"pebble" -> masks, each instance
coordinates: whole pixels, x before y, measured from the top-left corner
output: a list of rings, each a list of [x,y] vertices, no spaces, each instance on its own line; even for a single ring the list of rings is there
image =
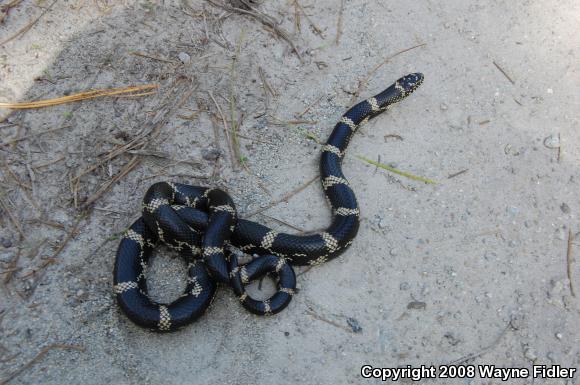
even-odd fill
[[[190,63],[191,59],[190,55],[184,52],[180,52],[178,55],[179,60],[184,64],[186,64]]]
[[[562,212],[567,214],[571,211],[569,206],[565,203],[562,203],[560,207],[560,208]]]
[[[409,290],[410,286],[409,283],[405,282],[402,282],[400,285],[400,290]]]
[[[0,255],[0,262],[6,263],[10,263],[13,259],[13,253],[3,253],[1,254]]]
[[[448,341],[450,345],[454,346],[458,345],[461,341],[460,339],[455,336],[452,332],[448,332],[444,334],[444,336]]]
[[[422,310],[426,309],[426,303],[424,302],[418,301],[415,301],[411,302],[407,305],[407,309],[414,310]]]
[[[547,294],[548,296],[548,303],[558,306],[563,307],[564,305],[562,298],[562,294],[567,286],[567,280],[553,280]]]
[[[517,215],[519,211],[519,209],[517,207],[513,206],[508,206],[506,209],[507,212],[511,215]]]
[[[396,248],[392,248],[389,253],[392,256],[396,256],[398,254],[398,250]]]
[[[562,340],[563,336],[563,334],[558,332],[558,333],[555,334],[555,336],[558,340]]]
[[[381,217],[379,220],[378,224],[379,228],[384,229],[388,227],[388,223],[386,219]]]
[[[440,109],[443,111],[447,110],[448,108],[448,107],[445,103],[441,103],[440,105]]]
[[[494,252],[490,251],[486,251],[484,254],[483,258],[486,260],[492,260],[497,259],[497,254]]]
[[[12,241],[10,239],[6,238],[1,238],[0,242],[3,247],[5,248],[9,248],[13,246]]]
[[[457,274],[452,267],[448,266],[446,266],[445,269],[446,273],[450,276],[453,277],[457,276]]]
[[[201,152],[203,159],[210,161],[215,161],[221,156],[221,152],[219,150],[212,147],[209,147],[202,149]]]
[[[565,233],[564,229],[560,228],[555,231],[555,237],[560,240],[564,240],[565,238]]]
[[[526,358],[531,361],[535,361],[538,358],[536,353],[534,349],[530,348],[527,348],[524,353],[525,358]]]
[[[543,142],[545,147],[552,149],[556,149],[560,147],[560,139],[558,135],[554,134],[545,138]]]
[[[359,333],[363,330],[362,329],[357,319],[353,318],[350,317],[346,319],[347,323],[351,328],[354,333]]]

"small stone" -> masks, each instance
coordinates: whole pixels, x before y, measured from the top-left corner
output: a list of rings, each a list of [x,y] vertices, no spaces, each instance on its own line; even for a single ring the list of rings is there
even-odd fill
[[[414,310],[422,310],[426,309],[426,302],[414,301],[412,302],[411,302],[407,305],[407,309]]]
[[[13,246],[13,244],[11,240],[7,238],[1,238],[0,242],[3,247],[5,248],[9,248]]]
[[[555,237],[560,240],[564,240],[566,235],[564,229],[560,228],[555,231]]]
[[[396,256],[398,254],[398,250],[396,248],[392,248],[389,252],[390,255],[392,256]]]
[[[562,203],[560,207],[561,211],[566,214],[570,213],[570,208],[566,203]]]
[[[184,64],[186,64],[190,63],[191,59],[190,55],[184,52],[180,52],[178,55],[179,60]]]
[[[562,340],[563,336],[563,334],[558,332],[558,333],[555,334],[555,336],[558,340]]]
[[[506,210],[510,215],[514,216],[518,214],[519,213],[519,209],[517,207],[513,206],[508,206],[506,209]]]
[[[285,331],[284,334],[287,338],[290,334],[288,331]]]
[[[378,225],[381,229],[384,229],[388,227],[388,224],[386,219],[381,217],[379,220]]]
[[[556,149],[560,147],[560,139],[559,135],[554,134],[545,138],[543,142],[545,147],[549,148],[550,149]]]
[[[350,317],[346,319],[347,323],[351,328],[354,333],[359,333],[363,330],[362,329],[357,319],[353,318]]]
[[[76,292],[76,297],[79,298],[83,297],[85,293],[84,290],[80,289]]]
[[[409,283],[405,282],[402,282],[400,285],[400,290],[406,291],[404,290],[409,290],[410,286]]]
[[[442,103],[440,104],[440,108],[443,112],[444,111],[448,110],[448,106],[444,103]]]
[[[497,254],[495,252],[491,251],[486,251],[484,254],[483,258],[486,260],[492,260],[497,259]]]
[[[65,161],[65,163],[66,167],[71,168],[75,168],[77,165],[76,161],[74,159],[68,158]]]
[[[566,284],[562,281],[564,280],[552,280],[551,282],[551,286],[548,292],[548,296],[551,298],[560,297],[566,286]]]
[[[525,358],[526,358],[531,361],[535,361],[538,358],[536,352],[531,348],[527,348],[524,353]]]
[[[201,152],[203,159],[210,161],[215,161],[221,156],[221,152],[219,150],[212,147],[209,147],[202,149]]]
[[[446,338],[450,345],[454,346],[458,345],[461,341],[460,339],[455,336],[452,332],[448,332],[444,334],[445,339]]]

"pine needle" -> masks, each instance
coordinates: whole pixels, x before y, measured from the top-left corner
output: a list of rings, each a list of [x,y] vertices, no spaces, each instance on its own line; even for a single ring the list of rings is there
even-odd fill
[[[394,168],[384,164],[379,163],[375,161],[369,159],[362,156],[356,156],[356,157],[366,162],[375,166],[389,171],[416,181],[420,181],[429,184],[438,184],[438,182],[408,173]]]
[[[137,97],[155,93],[157,91],[145,91],[148,90],[157,89],[160,85],[155,85],[133,86],[129,87],[94,90],[88,91],[53,99],[48,99],[37,101],[28,102],[6,103],[0,103],[0,108],[15,109],[30,109],[41,108],[58,105],[101,97],[118,95],[121,97]]]

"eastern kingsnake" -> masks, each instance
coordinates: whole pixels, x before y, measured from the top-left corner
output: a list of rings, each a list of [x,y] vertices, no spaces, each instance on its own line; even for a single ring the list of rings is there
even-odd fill
[[[355,196],[341,170],[342,159],[351,138],[360,125],[382,113],[390,106],[412,93],[423,82],[423,74],[415,73],[403,77],[381,93],[356,105],[347,111],[336,125],[322,150],[320,169],[323,189],[333,211],[333,220],[327,230],[321,233],[301,236],[281,233],[255,222],[238,218],[234,203],[227,193],[221,190],[160,181],[150,187],[144,198],[142,215],[125,233],[118,248],[114,268],[114,292],[121,308],[130,319],[139,325],[157,331],[172,331],[199,318],[212,303],[218,282],[230,285],[246,309],[258,315],[274,314],[284,309],[289,303],[295,291],[296,278],[291,265],[316,265],[337,257],[352,243],[359,226],[359,210]],[[176,250],[188,261],[188,277],[186,289],[178,299],[170,304],[162,304],[152,301],[148,296],[145,274],[151,252],[158,243],[163,243]],[[259,301],[247,296],[244,285],[268,273],[278,276],[278,290],[270,299]],[[239,266],[237,256],[229,251],[230,245],[248,254],[260,255],[246,265]]]

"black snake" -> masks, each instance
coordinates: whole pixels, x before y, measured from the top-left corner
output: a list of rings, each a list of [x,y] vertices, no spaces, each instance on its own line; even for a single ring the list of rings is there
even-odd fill
[[[346,112],[334,128],[322,151],[320,166],[322,186],[333,211],[332,223],[325,232],[303,236],[281,233],[255,222],[238,218],[233,200],[223,190],[160,181],[149,188],[143,202],[143,214],[124,234],[117,252],[114,268],[114,292],[121,308],[130,319],[139,325],[156,331],[171,331],[192,322],[202,315],[211,304],[218,283],[230,285],[246,309],[258,315],[274,314],[284,309],[289,303],[295,291],[296,278],[291,265],[316,265],[337,257],[351,244],[359,229],[359,210],[355,196],[341,170],[341,163],[350,140],[360,125],[382,113],[390,106],[412,93],[423,82],[423,74],[415,73],[403,77],[378,95],[357,104]],[[161,242],[178,251],[188,262],[188,276],[186,289],[178,299],[169,304],[156,303],[148,297],[145,274],[152,249]],[[260,302],[247,295],[244,285],[268,272],[278,277],[278,291],[270,298]],[[231,245],[245,253],[260,255],[246,265],[239,265],[237,256],[227,249]]]

